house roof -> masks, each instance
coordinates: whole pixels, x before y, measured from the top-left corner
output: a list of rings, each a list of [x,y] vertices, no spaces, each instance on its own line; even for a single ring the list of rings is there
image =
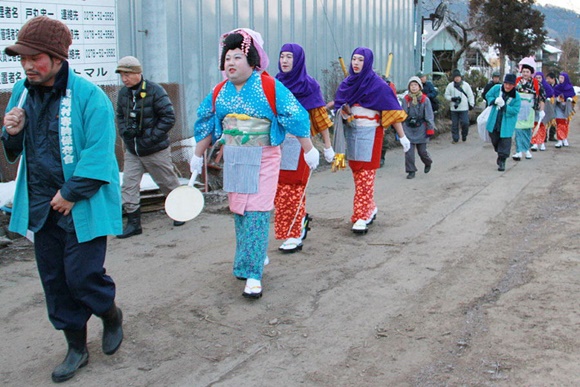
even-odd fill
[[[426,44],[432,40],[440,34],[445,31],[449,32],[455,39],[459,41],[459,34],[452,26],[445,22],[443,22],[440,28],[436,31],[433,30],[432,25],[432,20],[424,20],[424,30],[426,37]]]
[[[544,44],[542,48],[543,48],[543,50],[551,54],[556,54],[564,52],[558,48],[548,44]]]

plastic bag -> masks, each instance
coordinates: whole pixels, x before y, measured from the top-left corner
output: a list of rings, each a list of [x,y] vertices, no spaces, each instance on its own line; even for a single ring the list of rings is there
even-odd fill
[[[481,114],[477,117],[477,124],[479,136],[483,142],[491,143],[491,139],[489,133],[487,129],[487,124],[490,113],[493,106],[488,106],[487,108],[483,110]]]

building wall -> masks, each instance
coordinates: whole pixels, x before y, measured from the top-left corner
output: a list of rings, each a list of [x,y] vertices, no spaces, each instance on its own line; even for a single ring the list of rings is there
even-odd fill
[[[134,55],[142,61],[145,77],[158,83],[175,83],[180,85],[184,127],[174,129],[181,130],[183,138],[191,135],[197,107],[213,86],[222,79],[218,67],[218,39],[221,34],[238,27],[249,27],[261,33],[265,42],[265,49],[270,59],[269,72],[273,75],[277,73],[277,59],[281,45],[288,42],[300,43],[305,49],[308,72],[323,84],[326,80],[324,73],[332,68],[332,62],[336,62],[339,55],[343,57],[348,68],[351,53],[357,46],[366,46],[372,49],[375,55],[375,70],[384,75],[389,52],[394,54],[390,77],[400,88],[417,70],[417,58],[415,52],[415,24],[416,12],[413,0],[185,0],[129,0],[117,2],[119,18],[118,34],[119,38],[119,56]]]

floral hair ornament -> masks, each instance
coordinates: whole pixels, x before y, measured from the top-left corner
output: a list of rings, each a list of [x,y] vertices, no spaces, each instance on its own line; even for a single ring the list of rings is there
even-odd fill
[[[257,51],[260,58],[260,66],[256,67],[257,70],[262,71],[268,67],[269,63],[269,59],[266,53],[263,48],[264,42],[260,33],[255,31],[248,28],[238,28],[231,31],[221,35],[220,41],[219,54],[223,49],[224,45],[224,41],[227,36],[233,33],[237,33],[243,36],[243,40],[241,49],[247,57],[250,48],[252,44],[253,44]]]

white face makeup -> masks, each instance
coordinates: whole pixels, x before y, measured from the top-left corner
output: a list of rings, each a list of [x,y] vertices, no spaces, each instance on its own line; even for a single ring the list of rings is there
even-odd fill
[[[279,60],[280,66],[280,67],[284,73],[290,72],[293,68],[293,53],[289,52],[281,52]]]
[[[237,48],[238,49],[230,50],[226,53],[224,63],[224,70],[227,77],[237,88],[241,88],[245,83],[252,73],[254,68],[250,66],[246,57],[241,49]]]
[[[357,54],[356,54],[352,56],[351,63],[353,70],[356,74],[360,73],[364,66],[364,56]]]

